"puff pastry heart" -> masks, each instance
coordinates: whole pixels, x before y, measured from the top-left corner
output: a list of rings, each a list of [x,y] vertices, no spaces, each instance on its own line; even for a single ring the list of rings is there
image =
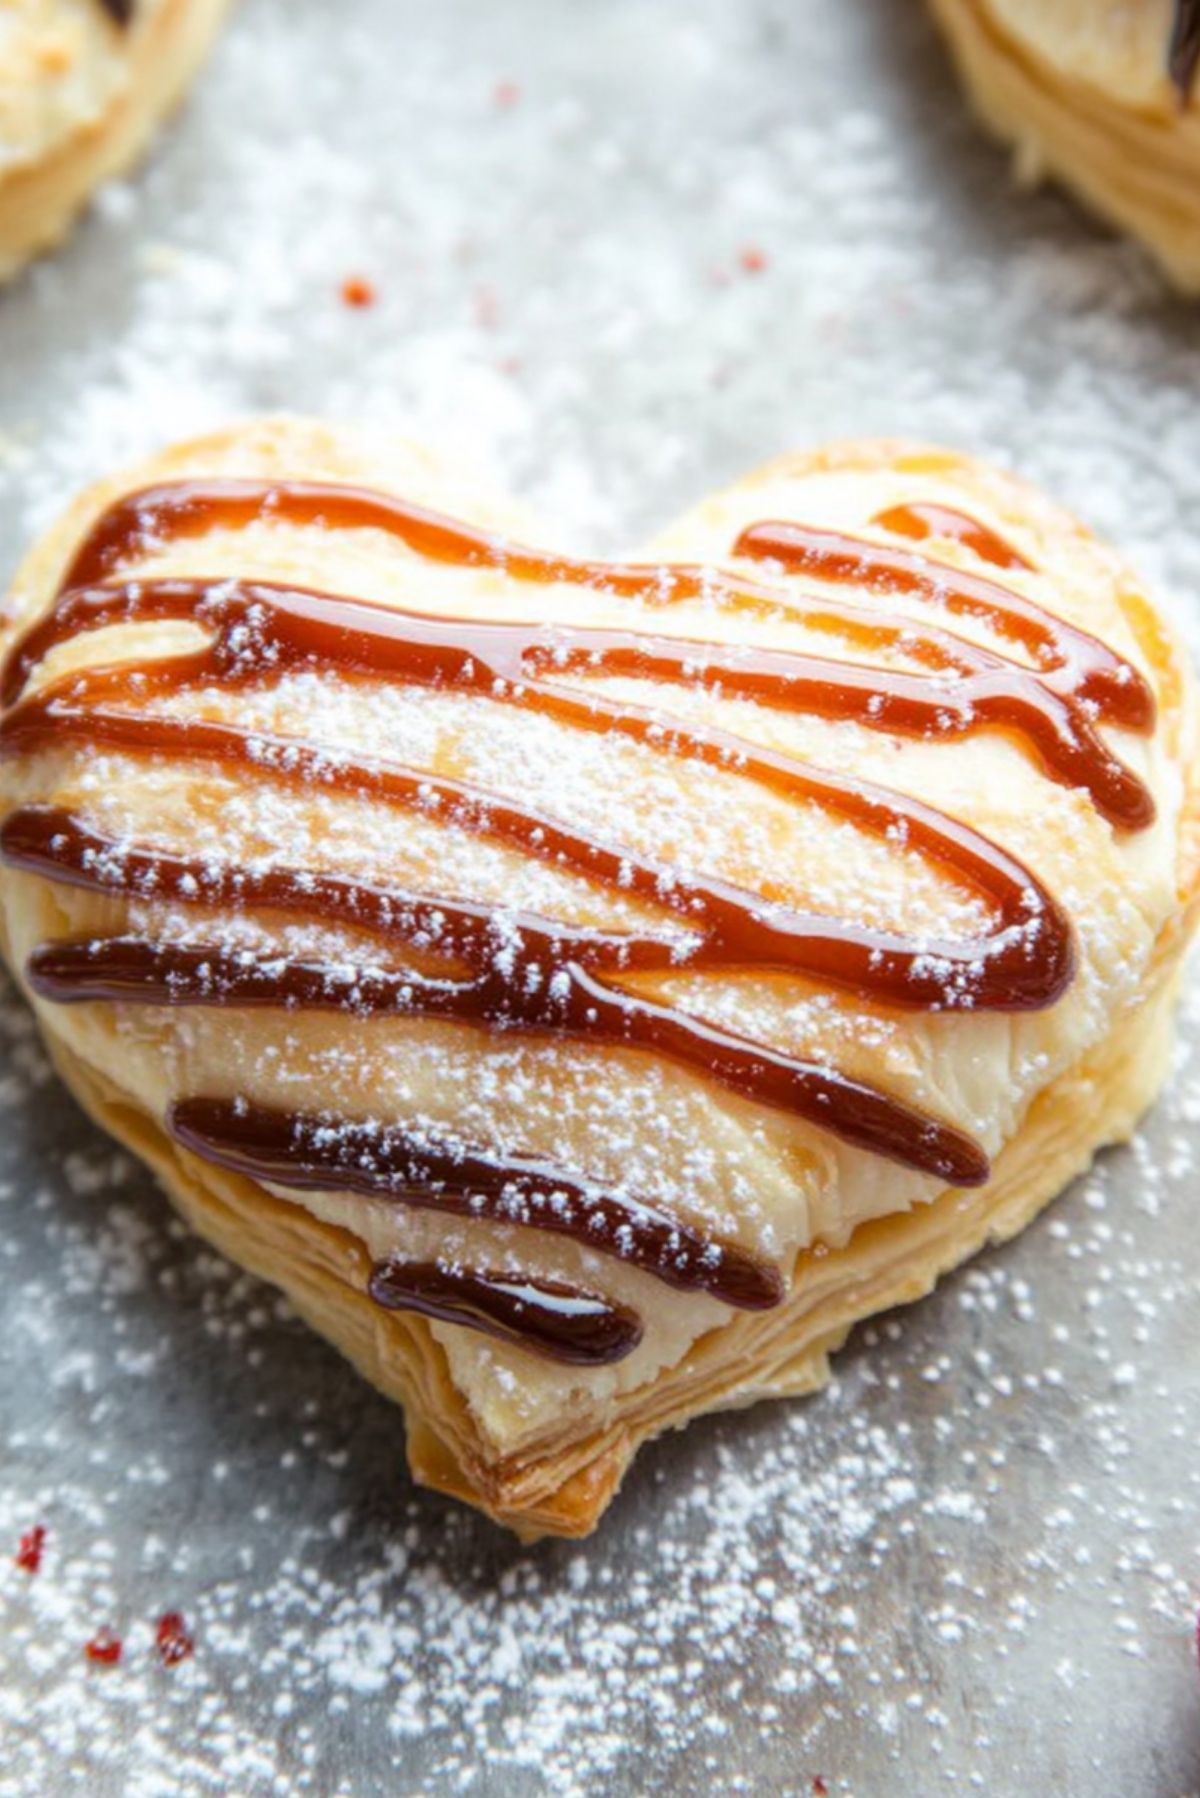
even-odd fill
[[[1191,98],[1200,51],[1200,0],[1141,0],[1129,5],[1098,5],[1095,0],[930,0],[984,123],[1015,146],[1018,172],[1028,180],[1048,175],[1061,180],[1107,221],[1145,242],[1176,286],[1189,293],[1200,292],[1200,116]]]
[[[0,774],[2,944],[67,1081],[98,1120],[146,1159],[196,1229],[271,1282],[406,1410],[413,1472],[524,1532],[582,1533],[594,1525],[640,1441],[709,1409],[814,1389],[856,1319],[926,1292],[942,1271],[1023,1225],[1105,1143],[1126,1136],[1163,1077],[1179,963],[1195,913],[1197,777],[1193,679],[1168,630],[1115,555],[1022,484],[959,455],[874,442],[784,459],[707,502],[632,560],[602,564],[543,547],[537,525],[478,496],[420,450],[284,419],[183,446],[81,498],[20,570],[6,621]]]
[[[156,125],[182,96],[227,8],[230,0],[0,0],[0,281],[14,274],[30,257],[58,243],[89,196],[101,182],[121,173],[139,154]]]

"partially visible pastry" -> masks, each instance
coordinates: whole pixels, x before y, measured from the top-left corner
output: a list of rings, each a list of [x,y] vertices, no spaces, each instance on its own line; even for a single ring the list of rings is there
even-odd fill
[[[951,453],[873,442],[784,459],[709,500],[633,559],[605,564],[530,545],[544,535],[418,451],[299,421],[275,421],[185,445],[84,495],[20,570],[0,639],[0,941],[64,1076],[94,1116],[146,1160],[199,1232],[270,1281],[406,1410],[413,1471],[524,1532],[584,1533],[596,1522],[639,1442],[704,1411],[815,1389],[855,1320],[926,1292],[944,1269],[1023,1226],[1104,1144],[1127,1136],[1165,1074],[1177,977],[1198,901],[1194,680],[1169,631],[1114,554],[1018,481]]]
[[[59,242],[96,186],[124,171],[140,153],[158,122],[179,100],[199,64],[228,5],[228,0],[0,0],[0,281],[14,274],[29,258]]]
[[[1172,281],[1184,292],[1200,292],[1200,114],[1192,99],[1200,48],[1200,0],[930,0],[983,122],[1015,147],[1017,171],[1023,179],[1058,178],[1112,225],[1144,241]]]

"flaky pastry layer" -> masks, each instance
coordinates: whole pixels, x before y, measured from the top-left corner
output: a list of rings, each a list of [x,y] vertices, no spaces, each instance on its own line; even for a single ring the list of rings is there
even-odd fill
[[[32,257],[58,244],[98,185],[125,172],[142,152],[155,127],[182,98],[227,10],[230,0],[138,0],[128,26],[119,26],[99,0],[12,0],[0,23],[0,281],[11,277]]]
[[[1023,180],[1058,179],[1107,222],[1144,242],[1175,286],[1189,294],[1200,291],[1200,113],[1182,101],[1170,79],[1171,5],[1165,0],[1123,7],[1095,5],[1092,0],[930,0],[983,123],[1014,148],[1018,176]]]

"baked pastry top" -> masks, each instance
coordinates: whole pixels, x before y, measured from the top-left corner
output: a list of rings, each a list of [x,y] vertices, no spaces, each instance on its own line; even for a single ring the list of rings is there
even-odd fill
[[[706,1409],[814,1387],[855,1319],[920,1292],[983,1241],[1015,1231],[1107,1142],[1126,1134],[1163,1076],[1173,989],[1196,902],[1193,679],[1168,630],[1115,555],[1018,481],[946,451],[872,442],[782,460],[705,503],[629,561],[581,561],[510,507],[477,496],[420,450],[284,419],[183,446],[83,497],[26,560],[8,608],[0,728],[0,915],[4,947],[66,1078],[97,1117],[148,1160],[199,1230],[290,1293],[302,1311],[406,1407],[414,1471],[526,1532],[591,1528],[639,1441]]]
[[[12,274],[30,257],[58,241],[98,183],[122,172],[143,148],[155,125],[181,96],[228,5],[228,0],[0,0],[0,280]]]
[[[1200,52],[1200,0],[1137,0],[1136,5],[1094,0],[930,0],[983,121],[1015,146],[1018,173],[1027,180],[1049,175],[1061,181],[1110,222],[1144,241],[1174,282],[1187,292],[1200,291],[1200,119],[1192,98]]]

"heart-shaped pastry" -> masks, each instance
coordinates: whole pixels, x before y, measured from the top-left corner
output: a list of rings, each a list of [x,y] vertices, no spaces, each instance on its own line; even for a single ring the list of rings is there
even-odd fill
[[[0,280],[6,279],[34,255],[58,242],[98,184],[123,172],[141,152],[156,125],[182,96],[228,7],[229,0],[8,0],[0,9]]]
[[[1130,5],[1098,5],[1095,0],[930,0],[983,122],[1015,148],[1018,175],[1029,182],[1048,175],[1062,181],[1107,221],[1145,242],[1175,284],[1188,293],[1200,292],[1200,114],[1191,100],[1200,56],[1200,0],[1142,0]]]
[[[927,1292],[941,1271],[1025,1224],[1105,1143],[1126,1136],[1164,1076],[1178,969],[1195,908],[1197,779],[1193,680],[1167,629],[1114,555],[1029,489],[960,455],[870,442],[783,460],[708,501],[644,552],[611,564],[534,546],[545,533],[474,496],[421,452],[283,420],[183,446],[82,498],[24,564],[8,615],[0,739],[3,945],[65,1077],[94,1116],[147,1160],[197,1230],[288,1293],[305,1316],[405,1407],[413,1472],[524,1532],[583,1533],[595,1523],[640,1441],[703,1411],[820,1386],[830,1354],[859,1317]]]

